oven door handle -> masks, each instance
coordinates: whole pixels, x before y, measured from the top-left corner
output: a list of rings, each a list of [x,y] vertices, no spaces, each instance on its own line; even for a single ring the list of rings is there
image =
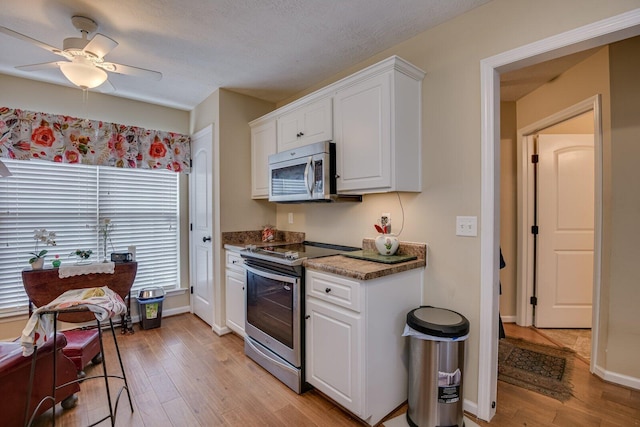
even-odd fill
[[[273,280],[285,282],[293,284],[297,284],[299,280],[297,277],[288,276],[284,275],[276,274],[269,272],[265,270],[250,266],[245,263],[245,268],[247,271],[257,275],[263,277]]]

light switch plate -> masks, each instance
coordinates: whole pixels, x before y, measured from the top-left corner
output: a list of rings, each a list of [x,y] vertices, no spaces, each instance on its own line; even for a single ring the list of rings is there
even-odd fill
[[[477,216],[456,216],[456,235],[458,236],[473,237],[477,236]]]

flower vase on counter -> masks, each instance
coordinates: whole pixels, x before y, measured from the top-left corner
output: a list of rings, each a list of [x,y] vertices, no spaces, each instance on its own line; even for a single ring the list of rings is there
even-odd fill
[[[382,235],[377,236],[375,240],[375,245],[380,255],[394,255],[398,248],[399,244],[399,240],[397,236],[390,233],[391,226],[389,222],[382,225],[374,224],[375,229]]]
[[[398,248],[399,244],[399,240],[397,236],[393,234],[383,234],[376,237],[375,241],[375,245],[378,251],[382,255],[394,255]]]

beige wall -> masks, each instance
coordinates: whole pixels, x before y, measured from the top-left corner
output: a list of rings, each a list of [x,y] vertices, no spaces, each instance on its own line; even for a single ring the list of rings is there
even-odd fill
[[[4,75],[0,74],[0,106],[4,106],[42,112],[68,115],[137,126],[152,129],[171,131],[189,134],[189,112],[97,93],[89,92],[88,103],[83,106],[81,90]],[[12,339],[19,336],[27,320],[27,315],[0,319],[0,340]],[[177,295],[168,296],[163,305],[163,311],[182,310],[189,308],[189,295],[185,292]],[[187,191],[185,175],[181,175],[180,184],[180,192],[182,207],[181,218],[187,218]],[[184,221],[181,225],[181,251],[188,254],[188,222]],[[180,287],[188,289],[188,260],[184,259],[181,264]],[[137,315],[137,308],[134,299],[133,310]]]
[[[266,223],[275,223],[276,209],[274,205],[262,200],[251,200],[251,146],[249,122],[271,111],[276,107],[271,103],[227,90],[222,89],[216,91],[195,108],[191,114],[191,127],[193,132],[199,131],[210,124],[214,124],[214,138],[212,150],[213,161],[214,201],[214,227],[219,231],[213,242],[220,243],[220,232],[233,231],[256,230]],[[214,263],[214,328],[219,331],[225,326],[225,256],[223,248],[219,245]]]
[[[275,109],[274,104],[226,90],[220,90],[220,156],[223,160],[220,165],[221,185],[220,191],[221,201],[221,232],[261,229],[263,225],[275,222],[275,206],[267,201],[251,199],[251,157],[250,128],[247,123]]]
[[[640,364],[637,357],[640,353],[640,322],[638,318],[638,309],[640,305],[640,275],[638,271],[640,230],[636,225],[640,216],[640,192],[637,187],[640,182],[640,169],[637,164],[640,157],[640,36],[610,45],[611,105],[611,181],[612,185],[611,198],[611,222],[610,271],[608,297],[608,334],[606,364],[606,370],[640,379]]]
[[[456,310],[468,317],[471,323],[471,333],[467,349],[464,396],[471,402],[477,402],[480,298],[480,238],[455,237],[455,215],[480,215],[481,146],[480,61],[484,58],[639,7],[637,1],[564,0],[560,1],[494,0],[463,15],[382,52],[283,102],[279,106],[394,54],[400,56],[426,71],[422,93],[423,192],[417,194],[405,193],[401,195],[406,215],[406,222],[401,240],[429,243],[429,266],[426,271],[423,302]],[[382,210],[391,212],[393,222],[399,224],[400,211],[396,195],[366,196],[360,205],[279,205],[277,227],[283,229],[296,229],[303,224],[308,239],[354,244],[373,234],[372,222]],[[287,225],[287,212],[294,212],[294,225]]]

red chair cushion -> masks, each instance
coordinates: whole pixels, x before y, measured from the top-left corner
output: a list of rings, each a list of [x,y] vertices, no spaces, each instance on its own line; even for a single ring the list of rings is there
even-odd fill
[[[64,354],[73,361],[78,371],[82,371],[87,364],[97,355],[100,353],[99,333],[97,329],[89,329],[87,330],[71,330],[63,332],[67,340],[67,345],[63,350]]]

